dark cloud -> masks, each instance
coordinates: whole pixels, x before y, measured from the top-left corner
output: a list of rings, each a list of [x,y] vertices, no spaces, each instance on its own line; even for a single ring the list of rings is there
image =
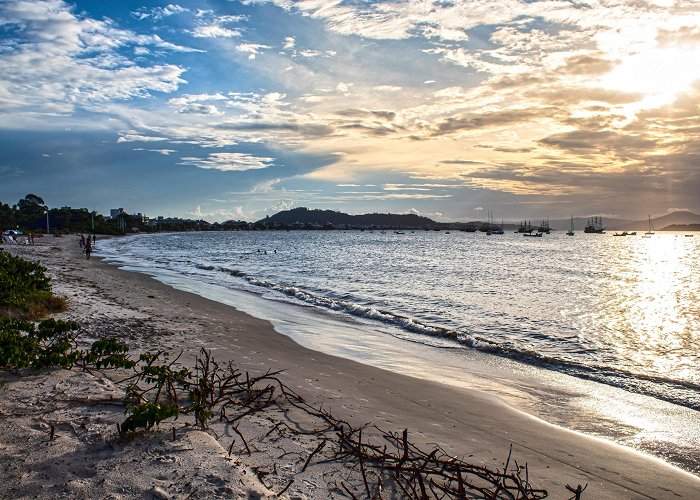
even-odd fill
[[[484,163],[485,162],[470,160],[443,160],[438,163],[445,164],[470,165],[483,165]]]
[[[527,147],[515,148],[485,144],[479,144],[473,147],[477,148],[488,149],[498,152],[509,153],[527,153],[532,152],[535,148]]]
[[[612,114],[600,114],[584,117],[569,117],[561,121],[566,125],[573,126],[579,129],[592,130],[604,130],[610,128],[614,123],[626,120],[626,117],[622,115]]]
[[[522,75],[513,76],[509,75],[496,78],[488,83],[491,88],[500,90],[520,87],[533,86],[531,85],[546,83],[547,79],[541,75],[536,76],[532,74],[520,74]]]
[[[335,131],[333,127],[323,124],[307,124],[285,123],[254,122],[246,123],[236,122],[230,123],[213,124],[213,128],[221,130],[246,131],[252,132],[261,131],[286,131],[299,133],[306,137],[320,137],[332,135]]]
[[[527,92],[526,97],[539,98],[552,105],[570,105],[589,101],[607,103],[615,105],[632,103],[641,100],[644,96],[640,93],[628,92],[608,89],[598,88],[566,87],[561,87],[557,88]]]
[[[598,152],[602,153],[613,152],[620,154],[641,153],[645,151],[652,151],[657,145],[656,141],[640,136],[607,130],[575,130],[568,132],[555,134],[540,140],[539,144],[546,147],[551,147],[576,153],[581,152]]]
[[[397,113],[391,111],[381,110],[366,110],[350,108],[345,110],[336,111],[335,114],[346,117],[377,117],[389,121],[393,121]]]
[[[217,114],[219,113],[215,105],[210,105],[200,104],[192,103],[182,107],[178,111],[178,113],[189,114],[202,114],[206,115],[211,114]]]
[[[620,62],[610,60],[605,58],[599,53],[591,53],[571,57],[566,59],[565,64],[557,69],[556,72],[560,73],[578,75],[596,76],[607,73],[615,67]]]
[[[545,116],[551,114],[551,110],[533,109],[523,109],[519,110],[506,110],[506,111],[477,114],[470,113],[459,117],[449,118],[440,123],[434,131],[433,135],[439,135],[448,134],[459,131],[463,131],[476,130],[513,124],[527,121],[534,118]]]
[[[384,136],[389,135],[395,133],[395,129],[382,126],[375,126],[363,123],[356,122],[354,123],[349,123],[337,126],[338,129],[343,129],[347,130],[352,129],[364,131],[370,135],[375,136]]]

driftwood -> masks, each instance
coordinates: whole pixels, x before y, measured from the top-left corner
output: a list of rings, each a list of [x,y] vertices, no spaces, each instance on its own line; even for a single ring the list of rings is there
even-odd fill
[[[311,436],[318,439],[318,444],[305,459],[300,472],[304,472],[316,458],[318,463],[342,462],[360,475],[361,484],[348,478],[337,479],[336,490],[352,498],[367,498],[378,499],[393,496],[421,499],[482,499],[535,500],[547,498],[547,490],[535,488],[530,481],[527,465],[521,467],[514,461],[511,467],[512,448],[502,469],[471,464],[458,457],[451,456],[439,446],[427,452],[410,442],[408,430],[389,432],[368,424],[356,427],[325,410],[307,403],[304,398],[282,382],[279,371],[271,371],[258,376],[243,373],[231,363],[222,366],[203,348],[196,361],[194,374],[176,382],[166,380],[156,391],[156,398],[165,393],[168,399],[188,403],[181,407],[181,412],[193,414],[197,425],[206,428],[209,418],[219,418],[239,438],[247,453],[251,453],[250,445],[237,426],[245,417],[262,412],[273,406],[285,412],[294,408],[318,423],[317,428],[309,429],[294,427],[283,421],[276,423],[263,437],[274,440],[274,434],[301,435]],[[565,485],[574,500],[580,500],[585,487]],[[291,479],[277,495],[285,493],[295,480]],[[231,455],[236,441],[235,436],[228,450]],[[271,473],[260,469],[257,474],[265,476]],[[149,388],[141,393],[142,397],[153,388]]]

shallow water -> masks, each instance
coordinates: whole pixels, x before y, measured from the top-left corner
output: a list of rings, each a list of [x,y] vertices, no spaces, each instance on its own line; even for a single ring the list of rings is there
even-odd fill
[[[482,233],[417,232],[400,235],[389,232],[305,232],[297,231],[164,234],[106,241],[99,247],[102,254],[122,263],[225,288],[252,291],[269,299],[307,305],[374,326],[387,337],[408,339],[423,355],[411,374],[428,378],[456,379],[460,356],[496,354],[503,361],[529,364],[539,374],[552,370],[575,377],[569,386],[591,380],[625,390],[615,393],[617,407],[607,423],[605,398],[586,402],[586,406],[597,406],[598,424],[586,424],[579,409],[568,411],[547,393],[526,409],[552,422],[604,436],[606,426],[618,438],[627,434],[632,438],[620,442],[652,452],[697,472],[696,458],[688,446],[698,443],[695,428],[685,440],[673,425],[694,420],[700,405],[700,252],[700,238],[686,238],[673,234],[658,234],[651,238],[577,234],[573,239],[559,233],[535,239],[513,234],[487,236]],[[392,369],[391,350],[380,339],[360,353],[350,337],[337,341],[336,354],[358,359],[375,357],[374,363]],[[445,347],[453,359],[451,372],[436,369],[443,363]],[[542,402],[559,406],[550,412],[540,407]],[[610,391],[595,385],[578,391]]]

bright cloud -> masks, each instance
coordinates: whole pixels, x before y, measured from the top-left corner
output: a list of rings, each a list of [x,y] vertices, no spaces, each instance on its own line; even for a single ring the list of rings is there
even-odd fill
[[[253,156],[245,153],[213,153],[206,158],[188,157],[182,158],[181,164],[188,165],[193,165],[199,168],[206,169],[212,169],[224,171],[242,171],[256,169],[263,169],[272,165],[275,159],[274,158]]]

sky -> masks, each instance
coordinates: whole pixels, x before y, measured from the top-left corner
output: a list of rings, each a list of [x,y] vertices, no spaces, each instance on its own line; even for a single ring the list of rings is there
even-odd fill
[[[641,220],[680,209],[700,211],[700,0],[641,0],[225,0],[190,2],[1,0],[0,15],[0,201],[13,204],[30,192],[42,196],[49,206],[85,207],[103,212],[123,206],[128,212],[222,221],[230,219],[257,220],[280,210],[304,206],[357,214],[374,212],[415,213],[442,221],[486,218],[513,220],[595,215]]]

